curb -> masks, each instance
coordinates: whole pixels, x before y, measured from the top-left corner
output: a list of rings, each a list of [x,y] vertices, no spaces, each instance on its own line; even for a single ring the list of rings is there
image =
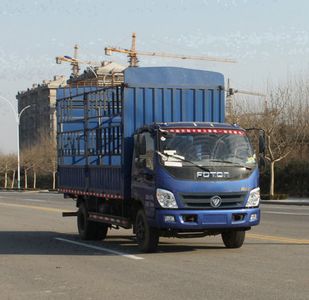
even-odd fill
[[[53,194],[57,194],[60,193],[56,190],[39,190],[36,192],[41,193],[46,193]]]
[[[261,204],[268,204],[285,205],[292,205],[305,206],[309,206],[309,200],[301,200],[303,201],[295,200],[296,201],[290,200],[261,200]]]

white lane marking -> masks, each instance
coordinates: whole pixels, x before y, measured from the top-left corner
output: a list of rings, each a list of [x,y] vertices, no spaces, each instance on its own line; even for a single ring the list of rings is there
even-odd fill
[[[23,198],[25,199],[21,199],[21,201],[25,200],[25,201],[40,202],[47,202],[47,200],[37,199],[33,199]]]
[[[299,213],[285,212],[268,211],[267,211],[262,211],[262,215],[264,213],[269,214],[273,214],[286,215],[290,215],[305,216],[309,216],[309,212],[308,214],[303,213]]]
[[[105,252],[121,256],[132,259],[137,260],[143,260],[144,258],[138,256],[127,254],[114,250],[109,249],[104,247],[100,247],[92,245],[82,243],[66,239],[60,238],[54,238],[57,240],[69,243],[76,245],[81,246],[88,248]]]

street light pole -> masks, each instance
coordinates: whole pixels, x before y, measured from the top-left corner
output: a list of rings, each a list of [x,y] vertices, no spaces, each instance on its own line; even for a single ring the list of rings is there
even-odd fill
[[[20,190],[20,157],[19,138],[19,130],[20,120],[22,113],[26,110],[32,106],[30,105],[29,105],[23,108],[20,113],[18,113],[10,101],[4,97],[0,95],[0,98],[8,103],[12,110],[14,114],[16,123],[17,124],[16,129],[17,129],[16,133],[17,141],[17,167],[18,181],[17,179],[18,185],[18,190]]]
[[[20,121],[18,117],[17,119],[17,124],[16,129],[17,129],[16,133],[17,139],[17,185],[19,191],[20,189],[20,150],[19,146],[20,148],[19,141],[19,125]]]
[[[20,154],[19,137],[19,133],[20,119],[23,112],[27,110],[27,109],[31,107],[31,105],[29,105],[25,107],[21,110],[21,112],[17,114],[17,156],[18,170],[17,168],[18,178],[17,182],[18,184],[18,190],[20,190]]]

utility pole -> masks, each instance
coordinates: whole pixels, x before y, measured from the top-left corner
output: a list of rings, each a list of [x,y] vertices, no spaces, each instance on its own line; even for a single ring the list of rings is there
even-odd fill
[[[227,82],[227,88],[226,103],[226,107],[227,115],[231,118],[232,118],[233,108],[233,99],[234,91],[231,87],[230,89],[230,80],[228,77]]]
[[[80,69],[79,67],[78,56],[78,52],[79,46],[76,44],[74,47],[74,61],[71,62],[72,68],[72,75],[74,78],[78,77]]]
[[[17,119],[16,117],[17,123],[17,158],[18,168],[17,172],[18,178],[17,182],[18,184],[18,190],[20,190],[20,148],[19,141],[20,143],[19,135],[20,123],[20,119],[23,113],[24,112],[32,106],[30,105],[29,105],[25,107],[18,113],[17,114]]]
[[[230,84],[230,80],[228,77],[227,84],[227,88],[225,91],[227,92],[226,97],[226,106],[227,116],[231,119],[229,120],[233,122],[234,117],[233,114],[233,100],[234,96],[236,93],[241,94],[252,96],[263,97],[265,98],[265,104],[264,102],[265,107],[265,111],[267,111],[267,95],[259,92],[256,92],[244,90],[240,90],[232,88],[231,88]]]
[[[134,31],[132,34],[132,39],[131,52],[129,54],[129,65],[132,67],[137,67],[138,65],[138,61],[136,49],[136,34]]]
[[[31,105],[28,105],[25,107],[18,113],[10,101],[4,97],[0,95],[0,98],[5,101],[9,105],[12,110],[13,111],[16,123],[16,134],[17,152],[17,174],[18,178],[17,182],[18,186],[18,190],[20,190],[20,148],[19,141],[20,143],[19,136],[20,118],[25,111],[31,107]]]

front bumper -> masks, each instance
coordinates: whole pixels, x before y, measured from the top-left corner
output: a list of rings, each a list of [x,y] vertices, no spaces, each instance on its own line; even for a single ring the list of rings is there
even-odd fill
[[[243,228],[247,228],[253,226],[258,225],[260,221],[260,208],[250,208],[251,209],[215,210],[165,210],[161,209],[156,211],[155,222],[151,225],[157,228],[164,229],[195,230],[220,229]]]

